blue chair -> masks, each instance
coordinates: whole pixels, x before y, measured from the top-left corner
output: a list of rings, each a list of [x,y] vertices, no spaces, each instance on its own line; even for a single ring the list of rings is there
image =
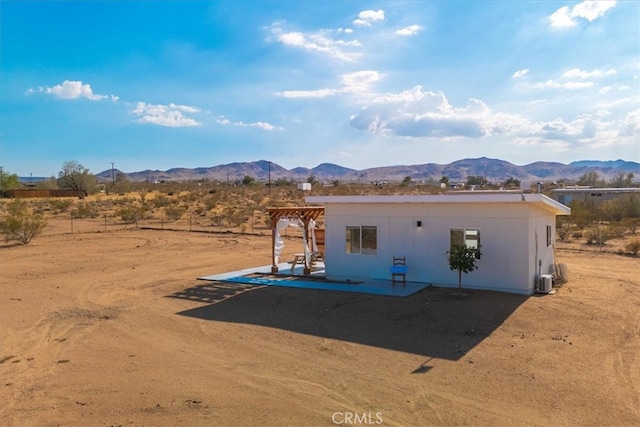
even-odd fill
[[[401,280],[404,287],[406,284],[406,276],[407,270],[406,261],[406,257],[397,257],[393,256],[393,264],[390,269],[391,273],[392,281],[392,286],[395,286],[396,282]]]

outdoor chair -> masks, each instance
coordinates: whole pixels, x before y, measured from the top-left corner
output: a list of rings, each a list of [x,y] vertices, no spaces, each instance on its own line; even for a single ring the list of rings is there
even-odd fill
[[[397,257],[393,256],[393,264],[391,267],[392,286],[395,286],[396,282],[401,280],[404,287],[406,284],[406,276],[407,270],[406,261],[406,257]]]

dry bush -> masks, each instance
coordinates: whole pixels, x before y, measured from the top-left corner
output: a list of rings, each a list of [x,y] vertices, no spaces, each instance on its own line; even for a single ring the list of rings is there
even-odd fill
[[[75,205],[74,209],[71,210],[71,216],[76,219],[91,218],[95,218],[99,216],[99,214],[95,208],[95,204],[88,202],[81,202]]]
[[[634,240],[630,242],[625,246],[625,250],[635,256],[637,256],[640,251],[640,239],[634,239]]]
[[[26,202],[16,199],[7,206],[8,215],[4,219],[0,221],[0,230],[5,236],[5,242],[17,241],[23,244],[28,244],[32,239],[40,234],[46,225],[46,221],[42,215],[32,212]]]
[[[557,230],[557,234],[559,239],[564,242],[565,241],[570,237],[574,229],[574,228],[573,224],[563,223]]]
[[[165,215],[168,220],[172,220],[176,221],[180,219],[187,211],[188,210],[183,207],[179,206],[171,206],[165,208]]]

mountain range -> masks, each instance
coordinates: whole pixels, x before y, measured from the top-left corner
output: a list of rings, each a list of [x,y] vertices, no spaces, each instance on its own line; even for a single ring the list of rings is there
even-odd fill
[[[302,182],[312,176],[321,181],[361,182],[400,181],[409,176],[415,181],[440,180],[444,175],[451,181],[466,181],[468,176],[481,176],[492,182],[499,182],[512,178],[525,182],[541,181],[576,180],[588,172],[596,172],[600,179],[609,180],[619,175],[631,173],[640,177],[640,163],[621,160],[609,161],[587,160],[576,161],[568,164],[540,161],[521,166],[502,160],[483,157],[471,159],[463,159],[447,164],[426,163],[424,164],[388,166],[357,170],[330,163],[322,163],[313,168],[297,167],[289,170],[275,163],[265,160],[224,164],[210,167],[188,168],[173,168],[165,171],[153,170],[126,173],[115,169],[108,169],[95,176],[102,181],[109,181],[118,174],[123,173],[129,181],[184,181],[205,179],[232,182],[239,180],[248,175],[260,181],[284,179]]]

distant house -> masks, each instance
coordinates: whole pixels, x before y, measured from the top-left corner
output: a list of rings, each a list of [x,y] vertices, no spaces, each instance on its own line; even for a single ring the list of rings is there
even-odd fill
[[[539,276],[553,272],[555,263],[554,249],[556,215],[570,215],[571,209],[542,194],[525,194],[507,191],[495,192],[472,191],[440,195],[388,196],[307,196],[306,203],[325,206],[325,272],[328,278],[356,281],[360,279],[390,279],[390,267],[394,256],[405,256],[408,268],[407,281],[430,283],[440,286],[458,286],[457,272],[450,270],[446,255],[452,243],[464,243],[473,247],[481,246],[482,255],[478,263],[479,269],[465,276],[463,287],[509,292],[528,295],[534,293]]]
[[[565,205],[570,205],[574,200],[584,202],[591,200],[595,202],[600,202],[626,196],[633,195],[640,197],[640,188],[602,188],[580,187],[569,187],[551,190],[550,194],[553,199]]]

